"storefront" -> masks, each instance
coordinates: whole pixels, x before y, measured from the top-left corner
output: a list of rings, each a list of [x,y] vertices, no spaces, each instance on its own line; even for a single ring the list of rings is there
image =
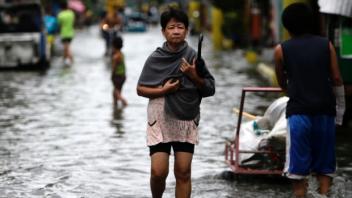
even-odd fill
[[[325,26],[324,30],[325,35],[333,42],[337,52],[340,69],[341,74],[344,82],[346,99],[346,110],[344,118],[346,120],[352,120],[352,59],[352,0],[318,0],[319,7],[323,17],[323,22]]]
[[[346,86],[352,86],[352,0],[338,0],[340,1],[332,0],[319,0],[318,2],[320,10],[324,17],[325,31],[326,35],[334,44],[336,48],[339,58],[340,71]]]

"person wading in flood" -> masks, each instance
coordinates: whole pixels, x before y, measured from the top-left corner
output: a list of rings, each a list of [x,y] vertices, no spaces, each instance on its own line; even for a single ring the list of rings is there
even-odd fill
[[[336,170],[335,147],[335,124],[341,125],[345,107],[344,90],[337,62],[336,52],[333,45],[325,38],[317,36],[311,34],[311,28],[313,25],[313,15],[311,10],[305,3],[294,3],[287,7],[282,14],[282,21],[284,26],[289,32],[292,38],[278,45],[275,49],[275,57],[276,73],[281,88],[287,91],[289,98],[286,111],[286,116],[288,120],[288,129],[286,158],[286,162],[284,171],[287,177],[293,181],[293,192],[296,197],[305,197],[307,190],[307,176],[311,173],[315,173],[319,186],[318,193],[325,195],[327,194],[331,185],[333,176]]]
[[[119,36],[114,38],[112,43],[114,51],[112,58],[112,68],[111,79],[113,83],[114,87],[113,94],[113,103],[114,111],[118,106],[118,101],[121,101],[123,107],[127,106],[127,102],[125,98],[122,95],[122,88],[124,83],[126,79],[126,69],[125,64],[124,55],[121,50],[123,46],[123,42],[122,38]]]
[[[75,33],[74,30],[74,26],[75,16],[73,11],[68,8],[68,6],[67,2],[62,2],[60,5],[62,10],[59,12],[57,18],[58,18],[58,22],[60,29],[60,34],[61,40],[63,44],[64,50],[63,57],[65,65],[69,65],[73,63],[73,56],[70,48],[70,44],[73,38]]]
[[[111,50],[112,41],[118,32],[119,31],[121,31],[123,22],[121,17],[119,17],[115,11],[109,11],[100,23],[100,27],[101,33],[105,41],[105,51],[104,56],[109,56],[109,50]]]
[[[198,133],[197,129],[200,117],[200,104],[202,97],[211,96],[215,94],[215,80],[206,67],[203,59],[196,59],[196,51],[190,47],[185,40],[188,30],[189,21],[187,15],[182,11],[173,9],[169,9],[161,14],[160,21],[162,29],[162,33],[166,40],[162,47],[157,48],[147,59],[139,79],[137,87],[137,95],[149,98],[149,102],[147,112],[148,121],[147,130],[147,144],[149,148],[151,160],[151,172],[150,185],[153,198],[161,198],[165,188],[165,183],[169,170],[169,157],[172,146],[174,154],[174,173],[176,180],[176,186],[175,197],[180,198],[189,198],[191,194],[191,164],[195,146],[198,142]]]

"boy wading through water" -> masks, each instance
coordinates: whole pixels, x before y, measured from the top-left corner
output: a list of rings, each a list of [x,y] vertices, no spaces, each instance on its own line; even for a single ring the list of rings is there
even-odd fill
[[[315,174],[319,185],[318,193],[323,195],[327,194],[332,183],[332,179],[336,170],[335,147],[335,124],[341,125],[345,107],[344,94],[344,89],[337,62],[336,52],[333,45],[326,38],[310,34],[313,26],[313,17],[311,9],[305,4],[301,3],[294,3],[287,7],[282,14],[282,21],[284,26],[289,32],[292,38],[278,45],[275,49],[275,57],[276,73],[280,87],[287,92],[289,99],[286,110],[286,116],[288,120],[288,127],[286,158],[286,162],[284,171],[286,176],[293,181],[293,192],[296,197],[305,197],[308,185],[307,176],[313,173]]]
[[[171,9],[161,14],[160,22],[163,34],[166,40],[162,47],[157,48],[148,58],[145,64],[139,79],[137,87],[137,91],[138,95],[149,98],[149,102],[147,112],[148,121],[147,130],[147,144],[149,147],[151,162],[151,170],[150,185],[153,198],[161,198],[165,188],[165,181],[168,175],[169,169],[169,158],[172,147],[174,152],[174,173],[176,180],[176,186],[175,197],[180,198],[190,198],[192,189],[191,182],[191,165],[195,146],[198,142],[198,133],[197,129],[200,117],[200,104],[202,97],[212,96],[215,92],[215,82],[213,77],[207,69],[202,59],[197,59],[197,64],[195,63],[196,55],[195,50],[190,47],[185,40],[188,30],[188,26],[189,22],[186,14],[179,10]]]
[[[113,47],[112,66],[112,73],[111,78],[114,86],[113,95],[113,105],[115,110],[118,106],[118,101],[121,101],[123,107],[127,106],[127,102],[126,100],[122,95],[122,88],[124,83],[126,79],[126,70],[124,56],[121,50],[123,46],[123,41],[121,37],[115,37],[112,43]]]

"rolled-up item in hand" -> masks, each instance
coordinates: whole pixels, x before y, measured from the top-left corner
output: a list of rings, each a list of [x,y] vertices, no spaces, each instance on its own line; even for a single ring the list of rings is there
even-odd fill
[[[334,86],[333,89],[336,99],[336,116],[335,121],[337,125],[342,125],[343,121],[343,117],[345,110],[345,97],[344,86],[342,85],[340,86]]]

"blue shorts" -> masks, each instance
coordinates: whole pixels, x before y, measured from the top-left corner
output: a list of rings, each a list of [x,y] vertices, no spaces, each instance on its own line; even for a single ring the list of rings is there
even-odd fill
[[[335,173],[336,168],[335,149],[335,119],[333,116],[323,115],[317,115],[313,116],[307,115],[293,115],[288,118],[288,123],[287,127],[288,131],[287,138],[286,161],[284,171],[288,178],[295,179],[303,179],[311,173],[316,173],[331,176]]]

